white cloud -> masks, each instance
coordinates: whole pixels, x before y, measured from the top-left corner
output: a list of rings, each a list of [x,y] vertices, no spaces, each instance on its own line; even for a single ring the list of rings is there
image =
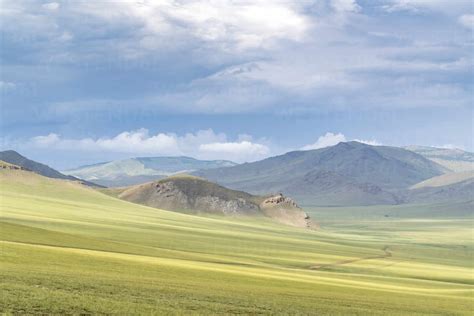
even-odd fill
[[[474,28],[474,14],[465,14],[461,16],[460,16],[458,20],[459,23],[465,27],[469,29],[470,29]]]
[[[41,147],[46,147],[54,145],[60,142],[61,140],[58,134],[52,133],[49,134],[45,136],[37,136],[32,138],[33,143],[38,146]]]
[[[147,129],[139,129],[141,130],[130,132],[124,132],[110,139],[108,138],[101,138],[93,142],[102,150],[106,150],[114,152],[140,152],[144,153],[151,152],[162,152],[164,153],[179,152],[177,141],[175,136],[161,133],[150,136]]]
[[[218,48],[224,50],[236,49],[241,50],[271,45],[273,40],[279,39],[298,40],[303,37],[309,26],[309,22],[305,15],[299,12],[302,4],[287,2],[263,0],[255,1],[194,1],[178,2],[169,0],[159,1],[153,1],[87,2],[75,7],[75,11],[84,14],[97,17],[109,23],[129,23],[141,25],[139,36],[143,37],[139,44],[147,48],[156,48],[164,45],[156,40],[165,36],[175,37],[190,36],[205,42],[219,43]]]
[[[54,148],[70,150],[93,151],[105,151],[121,153],[161,153],[179,153],[179,150],[176,137],[171,134],[160,133],[156,135],[149,135],[148,129],[140,129],[139,130],[128,132],[123,132],[111,138],[106,137],[95,139],[90,138],[76,139],[67,139],[61,138],[58,134],[52,133],[46,136],[36,136],[31,139],[31,144],[37,147],[44,148]]]
[[[336,133],[327,132],[325,135],[319,137],[317,141],[313,144],[307,145],[301,148],[303,150],[310,150],[323,148],[332,146],[336,145],[341,142],[345,142],[348,141],[345,135],[341,133],[334,134]],[[374,146],[378,146],[382,144],[375,140],[352,139],[354,141]]]
[[[378,146],[382,145],[381,143],[374,139],[370,140],[356,139],[352,140],[354,141],[362,143],[373,146]]]
[[[326,147],[333,146],[341,142],[345,142],[346,141],[346,137],[342,134],[340,133],[336,134],[329,132],[328,132],[324,135],[319,137],[317,141],[315,143],[302,147],[302,150],[309,150],[322,148]]]
[[[263,158],[267,157],[270,153],[270,149],[265,145],[249,142],[251,141],[242,141],[238,142],[231,142],[215,143],[203,144],[199,146],[199,151],[211,155],[215,157],[220,157],[225,158],[230,160],[237,159],[238,161],[255,160],[258,158]]]
[[[123,132],[113,137],[90,138],[74,139],[62,138],[59,134],[51,133],[45,136],[38,136],[31,138],[27,145],[36,148],[84,152],[121,153],[136,155],[186,155],[204,159],[226,159],[238,162],[251,161],[267,157],[271,153],[270,148],[266,145],[253,142],[251,135],[240,135],[236,141],[229,141],[224,133],[216,133],[211,130],[201,130],[194,133],[189,133],[179,136],[173,133],[159,133],[155,135],[151,135],[147,129],[139,129],[139,130]]]

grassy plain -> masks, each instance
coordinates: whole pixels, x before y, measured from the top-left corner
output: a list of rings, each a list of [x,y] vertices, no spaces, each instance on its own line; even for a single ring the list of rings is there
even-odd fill
[[[312,216],[321,221],[322,230],[314,231],[283,226],[263,219],[202,217],[164,211],[129,203],[76,184],[41,177],[25,171],[0,170],[0,197],[1,283],[0,310],[5,313],[55,314],[74,313],[97,314],[299,314],[406,315],[429,314],[457,315],[470,314],[474,308],[473,245],[473,222],[471,218],[393,218],[386,215],[351,218],[355,210],[335,216],[334,209],[310,209]]]

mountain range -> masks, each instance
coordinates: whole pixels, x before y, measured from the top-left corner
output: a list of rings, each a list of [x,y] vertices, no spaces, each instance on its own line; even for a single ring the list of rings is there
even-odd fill
[[[326,206],[385,205],[419,203],[466,201],[473,200],[474,181],[473,154],[460,150],[413,146],[402,148],[386,146],[374,146],[357,142],[343,142],[334,146],[313,150],[289,152],[285,154],[250,163],[238,164],[223,160],[205,161],[187,157],[162,157],[134,158],[85,166],[61,173],[43,164],[35,162],[13,151],[0,152],[0,160],[23,167],[47,177],[77,181],[92,186],[96,184],[112,187],[121,187],[135,191],[130,186],[152,182],[172,176],[188,173],[209,181],[199,181],[193,184],[194,187],[211,183],[236,191],[248,192],[251,196],[263,196],[283,194],[290,196],[303,205]],[[196,206],[191,203],[186,208],[192,209]],[[469,171],[453,172],[460,169]]]
[[[140,157],[122,160],[107,162],[84,166],[69,170],[62,171],[66,174],[77,177],[105,186],[126,186],[148,182],[167,177],[175,174],[192,172],[197,170],[214,168],[236,166],[234,162],[222,160],[199,160],[188,157]]]
[[[398,204],[403,202],[403,196],[400,192],[421,181],[440,175],[450,170],[414,152],[401,148],[385,146],[373,146],[357,142],[343,142],[333,146],[315,150],[291,152],[252,163],[248,163],[226,168],[203,170],[193,173],[233,189],[244,190],[254,194],[259,194],[265,192],[282,192],[290,195],[302,203],[313,205],[360,205],[383,204]]]

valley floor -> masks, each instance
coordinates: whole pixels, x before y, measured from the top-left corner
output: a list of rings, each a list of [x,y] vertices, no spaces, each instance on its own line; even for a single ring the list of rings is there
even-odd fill
[[[200,217],[158,210],[125,202],[78,185],[49,179],[14,176],[2,170],[0,175],[1,247],[0,277],[1,281],[0,309],[3,313],[56,314],[299,314],[403,315],[432,314],[454,315],[471,314],[474,307],[473,248],[473,221],[469,217],[425,219],[416,218],[368,217],[333,216],[334,209],[313,208],[308,211],[321,222],[322,230],[314,231],[283,226],[261,220]]]

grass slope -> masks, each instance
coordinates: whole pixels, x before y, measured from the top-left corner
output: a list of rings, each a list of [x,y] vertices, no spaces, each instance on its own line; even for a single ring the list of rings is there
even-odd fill
[[[158,210],[126,202],[71,182],[45,178],[25,171],[0,170],[0,223],[1,257],[0,274],[1,282],[0,310],[5,313],[77,314],[82,313],[155,314],[341,314],[364,315],[471,314],[473,305],[472,222],[443,220],[419,223],[413,220],[409,227],[393,225],[372,223],[369,230],[364,232],[355,225],[349,226],[332,225],[318,232],[277,225],[263,219],[233,221],[221,218],[201,217]],[[443,238],[438,238],[439,225],[443,226]]]

